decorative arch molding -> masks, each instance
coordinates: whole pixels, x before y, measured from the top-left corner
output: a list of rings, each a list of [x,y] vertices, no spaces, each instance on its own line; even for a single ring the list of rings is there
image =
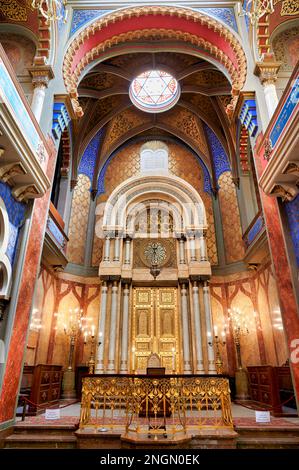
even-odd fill
[[[79,33],[71,42],[65,54],[63,66],[63,74],[66,88],[72,99],[73,105],[77,116],[82,116],[83,112],[78,100],[78,84],[84,70],[93,62],[100,58],[107,50],[120,45],[154,39],[165,40],[184,45],[186,51],[200,52],[208,60],[215,61],[220,67],[224,67],[231,81],[233,95],[238,95],[245,82],[246,76],[246,57],[242,47],[236,36],[220,22],[200,12],[196,12],[182,7],[156,6],[139,6],[114,12],[108,15],[96,19]],[[167,23],[168,28],[164,29]]]
[[[153,175],[151,176],[133,177],[120,184],[111,194],[106,204],[103,219],[103,231],[108,233],[116,230],[122,232],[125,236],[126,228],[126,222],[128,214],[136,204],[140,204],[143,200],[156,199],[166,200],[178,208],[183,220],[183,231],[194,230],[206,230],[207,226],[205,207],[203,202],[200,196],[192,186],[184,180],[174,175],[165,175],[161,176]]]

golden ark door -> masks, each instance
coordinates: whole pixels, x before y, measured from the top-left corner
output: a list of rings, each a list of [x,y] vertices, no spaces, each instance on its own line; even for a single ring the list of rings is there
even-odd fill
[[[132,349],[132,368],[138,373],[146,373],[148,357],[153,353],[157,353],[160,357],[161,361],[161,366],[166,368],[166,373],[171,373],[178,370],[179,360],[178,322],[177,301],[177,288],[134,288],[133,302]]]

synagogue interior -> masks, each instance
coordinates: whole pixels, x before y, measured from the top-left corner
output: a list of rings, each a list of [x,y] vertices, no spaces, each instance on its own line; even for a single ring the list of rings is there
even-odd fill
[[[168,446],[190,448],[299,448],[299,3],[295,0],[246,0],[151,2],[63,0],[3,0],[0,9],[0,448],[132,448]]]

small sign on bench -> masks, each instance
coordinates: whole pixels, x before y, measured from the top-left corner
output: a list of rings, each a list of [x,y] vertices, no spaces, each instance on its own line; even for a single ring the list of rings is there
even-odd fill
[[[46,409],[45,414],[45,419],[48,420],[53,420],[60,419],[60,409]]]
[[[270,423],[271,419],[270,416],[270,412],[268,411],[255,411],[256,422],[259,423]]]

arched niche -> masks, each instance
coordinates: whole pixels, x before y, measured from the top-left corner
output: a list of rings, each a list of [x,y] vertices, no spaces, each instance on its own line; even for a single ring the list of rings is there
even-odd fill
[[[180,178],[173,175],[150,175],[130,178],[118,186],[112,193],[106,203],[103,220],[103,227],[104,231],[111,231],[116,230],[126,232],[126,225],[128,216],[135,206],[149,199],[158,199],[172,204],[176,211],[178,211],[182,220],[182,225],[181,229],[182,233],[187,232],[190,228],[193,230],[199,230],[206,229],[207,224],[205,207],[200,196],[194,188],[188,183]]]

